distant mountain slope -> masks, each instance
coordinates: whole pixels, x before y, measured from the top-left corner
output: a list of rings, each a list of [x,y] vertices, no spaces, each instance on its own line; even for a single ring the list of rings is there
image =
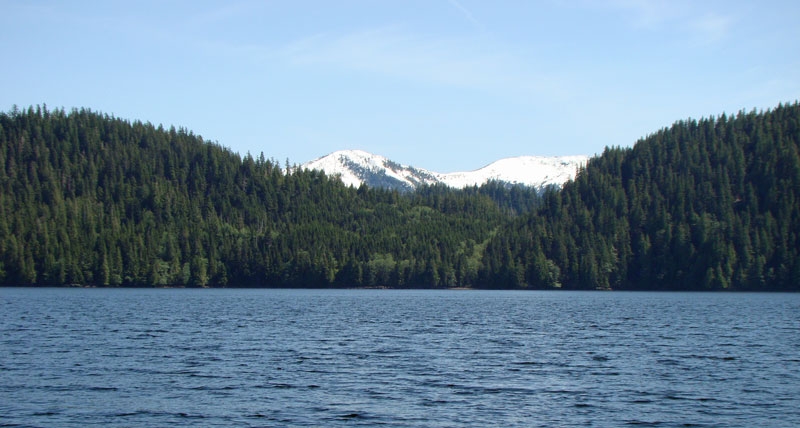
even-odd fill
[[[467,186],[482,184],[489,180],[494,180],[514,184],[520,184],[536,188],[540,190],[552,185],[559,186],[574,178],[579,168],[588,162],[588,156],[579,155],[575,156],[543,157],[539,156],[524,156],[501,159],[475,171],[438,174],[440,181],[449,186],[459,188]]]
[[[341,150],[301,165],[302,169],[323,171],[330,176],[338,175],[344,184],[358,187],[363,183],[371,187],[389,188],[403,190],[410,190],[420,185],[434,184],[438,181],[435,175],[427,171],[395,163],[384,157],[359,150]]]
[[[467,172],[439,173],[400,164],[384,157],[359,150],[341,150],[301,165],[301,169],[320,170],[331,176],[338,175],[345,184],[357,187],[364,183],[368,186],[404,190],[412,190],[421,185],[443,184],[450,187],[459,188],[475,185],[480,185],[492,180],[514,185],[518,184],[532,187],[541,190],[552,185],[560,186],[574,177],[579,167],[587,162],[588,156],[568,156],[554,157],[524,156],[502,159],[477,170]]]

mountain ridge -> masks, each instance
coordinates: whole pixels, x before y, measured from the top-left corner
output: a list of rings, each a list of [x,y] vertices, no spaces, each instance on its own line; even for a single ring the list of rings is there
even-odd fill
[[[442,186],[423,187],[409,194],[364,186],[356,189],[318,170],[284,168],[264,157],[243,156],[184,130],[116,118],[86,109],[67,111],[34,107],[0,114],[0,286],[96,286],[418,288],[550,289],[800,291],[800,106],[797,102],[766,111],[679,121],[627,147],[607,147],[558,190],[545,192],[540,198],[521,186],[505,188],[497,182],[457,190]]]
[[[331,176],[338,176],[344,184],[358,187],[364,184],[370,187],[379,187],[407,191],[413,190],[420,186],[441,184],[453,188],[461,188],[483,184],[492,180],[509,185],[521,185],[534,188],[540,192],[551,186],[559,186],[568,181],[574,179],[579,168],[585,165],[590,157],[583,155],[561,156],[519,156],[500,159],[476,170],[450,173],[441,173],[398,163],[383,156],[374,154],[361,150],[340,150],[299,165],[301,169],[322,171]]]

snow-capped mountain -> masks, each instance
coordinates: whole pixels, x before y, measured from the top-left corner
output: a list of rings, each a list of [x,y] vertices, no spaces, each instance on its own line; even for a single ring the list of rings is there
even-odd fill
[[[320,170],[331,176],[338,175],[345,184],[357,187],[364,183],[371,187],[380,187],[404,190],[411,190],[421,185],[443,184],[451,187],[458,188],[483,184],[490,180],[494,180],[514,185],[525,185],[541,190],[552,185],[560,186],[567,181],[574,178],[578,168],[586,163],[588,156],[564,156],[556,157],[524,156],[501,159],[477,170],[467,172],[439,173],[400,164],[381,156],[358,150],[342,150],[300,165],[301,169]]]

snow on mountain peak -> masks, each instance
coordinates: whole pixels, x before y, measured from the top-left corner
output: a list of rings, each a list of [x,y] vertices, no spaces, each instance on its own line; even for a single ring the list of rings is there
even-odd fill
[[[357,187],[364,183],[371,187],[385,187],[403,190],[411,190],[421,185],[442,184],[456,188],[485,184],[490,179],[514,185],[527,185],[541,190],[550,185],[560,186],[567,181],[574,178],[578,168],[586,163],[588,156],[561,156],[557,157],[523,156],[501,159],[477,170],[466,172],[438,173],[393,162],[387,158],[360,150],[340,150],[301,165],[302,169],[320,170],[331,176],[338,175],[344,184]]]
[[[301,165],[302,169],[321,170],[330,176],[339,175],[344,184],[357,187],[364,183],[374,187],[376,177],[386,177],[387,182],[377,187],[398,187],[392,184],[392,180],[404,184],[399,187],[410,189],[421,183],[417,183],[412,177],[416,169],[393,162],[387,158],[360,150],[340,150]]]
[[[451,187],[464,187],[476,184],[480,185],[490,180],[495,180],[509,183],[529,186],[541,189],[549,185],[560,185],[574,178],[578,168],[586,163],[588,156],[564,156],[554,157],[532,156],[521,156],[501,159],[475,171],[440,174],[440,180]]]

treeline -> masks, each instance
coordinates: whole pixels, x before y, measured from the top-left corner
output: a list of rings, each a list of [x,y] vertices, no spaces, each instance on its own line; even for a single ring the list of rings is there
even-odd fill
[[[363,187],[355,189],[316,171],[300,170],[261,156],[240,155],[185,130],[127,121],[85,109],[68,111],[34,107],[0,114],[0,285],[194,286],[199,287],[446,287],[611,289],[707,289],[800,290],[800,203],[799,106],[795,103],[764,112],[680,122],[640,141],[631,149],[609,148],[580,171],[575,180],[540,197],[533,190],[494,183],[458,190],[435,186],[408,193]]]
[[[602,155],[591,160],[562,191],[546,193],[541,209],[505,226],[488,245],[484,257],[482,282],[490,287],[544,287],[617,289],[756,290],[800,290],[800,108],[797,103],[762,113],[740,113],[735,116],[681,121],[638,142],[633,148],[607,148]]]
[[[157,127],[148,123],[130,122],[84,109],[69,111],[32,107],[0,115],[0,285],[213,286],[361,287],[366,286],[425,287],[475,286],[484,242],[510,215],[530,208],[535,201],[535,192],[492,184],[456,192],[434,187],[409,195],[378,189],[348,187],[320,172],[281,167],[274,161],[248,154],[243,157],[184,129]]]

